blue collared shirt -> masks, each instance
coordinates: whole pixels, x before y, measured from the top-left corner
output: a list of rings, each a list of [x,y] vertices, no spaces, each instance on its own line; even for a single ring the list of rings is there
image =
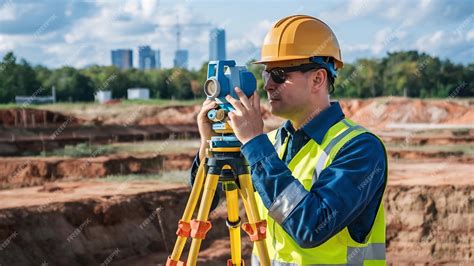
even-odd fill
[[[364,242],[374,222],[383,194],[387,175],[385,150],[379,139],[370,133],[363,133],[348,141],[337,153],[332,163],[321,172],[318,179],[306,195],[280,225],[299,245],[305,248],[314,247],[320,245],[346,227],[353,239],[359,242]],[[270,208],[277,197],[292,183],[296,182],[295,186],[303,186],[292,174],[287,165],[298,151],[311,139],[320,144],[329,129],[345,117],[339,104],[335,101],[331,106],[322,111],[299,130],[295,130],[288,120],[278,131],[277,141],[282,141],[289,135],[288,145],[282,161],[278,156],[274,147],[265,133],[257,136],[242,146],[241,151],[250,164],[253,184],[260,196],[266,208]],[[199,158],[196,158],[192,173],[196,171]]]

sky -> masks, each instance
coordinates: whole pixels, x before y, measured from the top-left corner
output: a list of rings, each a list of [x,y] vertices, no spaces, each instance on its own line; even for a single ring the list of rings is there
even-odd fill
[[[191,68],[198,68],[208,60],[210,31],[211,27],[225,28],[227,58],[236,60],[238,64],[243,64],[249,60],[259,58],[261,45],[265,35],[275,21],[288,15],[303,14],[314,16],[326,22],[334,31],[339,41],[344,62],[353,62],[358,58],[380,58],[392,51],[417,50],[455,62],[465,64],[474,62],[474,2],[470,0],[336,0],[330,1],[236,0],[232,1],[210,0],[178,0],[172,1],[153,0],[0,0],[0,56],[12,50],[18,58],[25,58],[28,62],[55,68],[66,65],[80,68],[95,64],[111,65],[110,50],[115,49],[134,49],[134,66],[138,65],[138,46],[148,45],[161,51],[161,62],[163,67],[171,67],[176,47],[176,30],[174,26],[178,20],[181,25],[181,48],[189,50],[189,64]]]

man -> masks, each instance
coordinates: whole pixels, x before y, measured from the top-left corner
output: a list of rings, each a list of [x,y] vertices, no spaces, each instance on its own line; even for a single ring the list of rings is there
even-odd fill
[[[264,88],[267,92],[272,114],[289,120],[279,128],[267,134],[263,134],[263,123],[260,111],[260,101],[257,93],[248,98],[237,88],[238,100],[228,97],[235,110],[229,114],[230,123],[237,137],[243,144],[241,151],[249,163],[261,215],[268,223],[266,240],[272,265],[318,265],[322,264],[353,265],[385,265],[385,225],[382,199],[387,181],[387,161],[385,149],[381,141],[374,135],[345,117],[338,102],[330,102],[329,97],[337,72],[343,65],[338,42],[334,34],[326,24],[316,18],[298,15],[284,18],[277,22],[267,34],[263,44],[261,61],[255,63],[265,64],[264,79]],[[208,100],[204,104],[198,118],[199,128],[203,141],[193,169],[197,169],[198,158],[204,158],[207,141],[213,133],[205,115],[216,104]],[[252,265],[259,265],[258,258],[254,250]]]

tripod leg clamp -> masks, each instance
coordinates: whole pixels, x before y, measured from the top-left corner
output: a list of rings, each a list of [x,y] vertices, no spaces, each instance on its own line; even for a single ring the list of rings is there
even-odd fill
[[[166,263],[166,266],[186,266],[186,262],[181,261],[177,261],[170,258],[172,257],[169,256]]]
[[[226,223],[227,227],[230,228],[236,228],[240,227],[241,223],[241,220],[239,216],[239,219],[235,222],[230,222],[227,218]]]
[[[248,234],[252,242],[253,241],[264,240],[266,237],[266,232],[267,222],[266,220],[262,220],[258,222],[257,222],[254,224],[256,229],[256,231],[254,231],[250,223],[245,223],[242,225],[242,229]]]
[[[212,226],[210,222],[208,221],[200,221],[193,219],[190,224],[191,226],[191,237],[199,239],[203,239],[205,238],[207,233],[211,228]]]
[[[190,235],[191,231],[191,227],[189,223],[182,220],[180,220],[178,224],[178,229],[176,233],[177,236],[186,237],[187,239]]]
[[[241,264],[240,265],[234,264],[233,264],[231,259],[228,259],[227,262],[227,266],[245,266],[244,260],[241,260]]]

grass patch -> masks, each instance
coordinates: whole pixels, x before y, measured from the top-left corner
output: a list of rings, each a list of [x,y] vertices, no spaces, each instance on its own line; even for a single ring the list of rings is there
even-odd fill
[[[82,157],[99,156],[114,153],[114,148],[108,145],[98,146],[93,145],[89,145],[89,143],[82,143],[75,145],[67,145],[62,149],[58,149],[51,151],[41,151],[40,156],[50,156],[71,157],[78,158]]]
[[[106,155],[118,154],[122,153],[129,154],[145,154],[184,153],[198,150],[200,145],[200,140],[162,140],[160,141],[149,141],[137,142],[115,143],[104,145],[91,145],[87,142],[74,145],[67,145],[63,148],[50,151],[43,151],[39,153],[26,151],[21,156],[37,156],[50,157],[54,156],[61,157],[71,157],[76,158]]]
[[[185,152],[194,151],[198,149],[200,145],[200,140],[165,140],[161,141],[150,141],[130,143],[117,143],[106,145],[112,148],[114,152],[118,153],[122,152],[127,153],[178,153]]]
[[[192,105],[201,104],[204,100],[205,99],[197,98],[199,99],[187,100],[180,100],[160,99],[139,100],[123,100],[121,103],[125,105],[148,105],[167,106],[177,105],[180,106],[188,106]]]
[[[165,183],[189,184],[189,179],[190,171],[171,171],[158,174],[141,174],[119,175],[111,175],[100,179],[101,181],[114,182],[124,183],[132,181],[139,181],[156,180]]]
[[[398,144],[391,144],[387,145],[388,150],[389,149],[394,148],[399,149],[416,151],[427,152],[437,152],[435,151],[444,152],[461,152],[465,155],[468,156],[474,156],[474,144],[460,144],[438,145],[408,145],[408,146],[401,143],[396,143]]]
[[[6,103],[0,104],[0,109],[24,108],[31,108],[53,110],[66,110],[71,108],[76,109],[81,109],[88,108],[96,106],[103,105],[103,104],[96,102],[60,102],[52,104],[28,104],[24,106],[22,104],[10,103]],[[110,104],[110,106],[131,105],[156,105],[160,106],[181,105],[190,105],[201,104],[206,99],[202,98],[195,98],[197,99],[185,100],[159,99],[139,100],[127,100],[125,99],[118,103]]]

